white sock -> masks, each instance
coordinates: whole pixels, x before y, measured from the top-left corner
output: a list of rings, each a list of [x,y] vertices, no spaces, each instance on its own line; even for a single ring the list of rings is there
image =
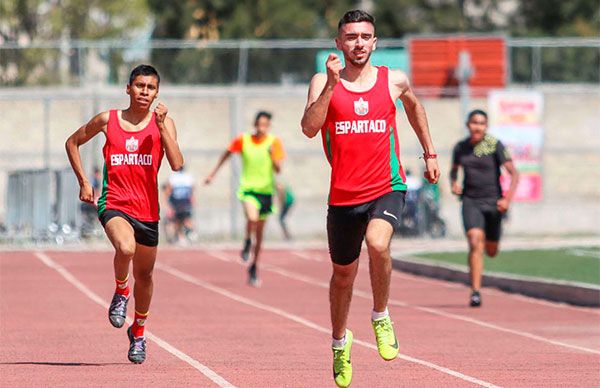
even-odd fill
[[[346,344],[346,333],[344,333],[344,335],[342,339],[334,339],[336,338],[332,337],[332,347],[337,349],[344,348],[344,347]]]
[[[371,317],[373,321],[382,319],[389,316],[389,312],[387,306],[386,309],[382,312],[380,312],[372,311],[372,315]]]

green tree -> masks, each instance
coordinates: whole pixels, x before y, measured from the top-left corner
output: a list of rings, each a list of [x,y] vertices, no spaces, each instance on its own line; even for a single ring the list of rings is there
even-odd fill
[[[146,0],[1,0],[0,5],[0,42],[42,42],[52,40],[64,40],[67,44],[70,40],[81,39],[119,38],[124,39],[132,37],[138,30],[151,22],[150,15]],[[72,76],[77,75],[80,69],[79,56],[75,50],[47,49],[26,49],[12,50],[2,49],[0,53],[0,78],[4,84],[20,85],[31,84],[52,84],[59,83],[61,78],[61,62],[67,64],[67,72]],[[111,65],[118,67],[122,62],[121,53],[110,53],[106,56],[111,58]],[[11,71],[15,68],[19,71]]]
[[[569,1],[553,0],[529,0],[520,2],[519,9],[512,20],[511,27],[511,34],[518,36],[584,36],[597,37],[600,33],[600,3],[596,0],[573,0]]]
[[[218,1],[198,0],[181,1],[173,5],[159,0],[148,0],[156,18],[155,38],[195,39],[204,40],[231,39],[271,39],[332,37],[341,14],[353,6],[355,2],[346,0],[328,1],[307,0],[299,1],[277,0],[251,0],[245,1],[223,0]],[[185,50],[153,50],[153,61],[161,70],[167,81],[174,82],[207,82],[228,83],[237,81],[237,66],[240,59],[238,50],[202,50]],[[288,51],[283,56],[280,50],[264,48],[266,49],[253,49],[248,53],[249,67],[247,77],[248,82],[279,82],[291,72],[303,80],[310,76],[315,53],[312,49]]]
[[[175,2],[165,2],[161,0],[148,0],[149,5],[156,18],[155,38],[194,39],[263,39],[328,37],[334,32],[339,18],[343,12],[353,7],[357,1],[347,0],[299,0],[295,1],[283,0],[248,0],[244,1],[228,0],[186,0]]]

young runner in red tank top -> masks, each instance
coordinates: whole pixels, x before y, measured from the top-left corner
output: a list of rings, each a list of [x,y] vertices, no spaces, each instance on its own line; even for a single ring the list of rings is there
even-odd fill
[[[116,110],[110,110],[106,133],[106,142],[103,148],[103,154],[105,162],[104,175],[101,197],[98,202],[98,210],[100,215],[107,210],[119,210],[140,221],[149,222],[159,222],[159,215],[157,181],[158,172],[164,152],[161,142],[160,131],[156,123],[155,113],[152,113],[146,126],[135,132],[128,131],[122,128],[120,121],[121,112]]]
[[[391,270],[390,244],[394,227],[399,224],[406,188],[404,175],[400,162],[394,103],[398,98],[402,101],[409,120],[423,148],[427,180],[436,184],[440,174],[434,148],[430,137],[425,111],[411,89],[407,77],[403,72],[370,65],[370,56],[377,43],[373,17],[364,11],[355,10],[345,13],[338,25],[338,34],[335,40],[337,48],[344,53],[345,68],[336,54],[330,54],[326,64],[328,74],[316,74],[311,81],[306,108],[301,124],[305,135],[312,138],[321,131],[325,152],[332,168],[327,225],[330,255],[333,262],[333,272],[330,285],[330,302],[332,325],[333,372],[336,384],[342,388],[350,385],[352,378],[352,366],[350,362],[350,352],[353,339],[351,331],[346,328],[346,324],[362,241],[366,240],[370,261],[370,272],[374,303],[371,319],[379,353],[384,360],[392,360],[398,355],[398,344],[387,307]]]
[[[159,215],[157,174],[164,154],[173,170],[180,170],[183,165],[183,157],[178,146],[176,129],[173,120],[167,116],[168,109],[160,102],[152,113],[149,109],[157,96],[160,79],[156,70],[150,65],[139,65],[131,73],[127,89],[130,100],[130,106],[124,111],[112,110],[98,114],[69,137],[66,143],[66,150],[72,167],[80,183],[80,200],[93,203],[94,193],[82,167],[79,147],[100,133],[104,133],[106,141],[103,151],[105,162],[102,189],[97,205],[99,217],[108,237],[115,249],[114,264],[116,287],[108,313],[110,323],[117,328],[124,326],[130,293],[128,282],[130,262],[133,263],[135,310],[133,325],[128,328],[127,333],[130,344],[128,354],[129,360],[134,363],[143,363],[146,357],[146,344],[144,329],[149,310],[153,287],[152,274],[157,252]]]

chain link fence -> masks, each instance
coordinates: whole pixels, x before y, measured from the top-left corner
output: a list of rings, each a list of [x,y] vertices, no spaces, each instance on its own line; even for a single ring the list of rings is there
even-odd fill
[[[69,169],[64,147],[66,137],[98,112],[113,108],[126,108],[128,103],[124,89],[130,69],[141,61],[156,64],[164,79],[160,93],[178,127],[180,141],[188,169],[195,179],[197,204],[194,217],[198,234],[203,240],[240,236],[243,232],[243,217],[236,195],[240,164],[236,158],[221,171],[212,186],[204,186],[203,180],[231,139],[252,128],[253,117],[259,109],[273,112],[273,133],[282,138],[287,154],[282,179],[293,188],[298,201],[288,225],[297,236],[303,238],[323,238],[329,171],[319,139],[308,140],[301,135],[299,124],[306,100],[307,85],[314,72],[316,52],[334,47],[331,40],[297,40],[292,41],[154,41],[135,45],[121,41],[85,41],[38,43],[25,46],[5,44],[0,46],[0,110],[4,113],[0,125],[0,234],[11,239],[50,239],[58,242],[81,236],[90,213],[82,212],[75,177]],[[600,39],[508,39],[509,79],[512,87],[532,87],[543,92],[545,100],[544,127],[543,200],[536,204],[516,204],[508,230],[514,233],[598,233],[600,182],[600,134],[598,130],[600,98]],[[457,88],[444,92],[445,98],[428,98],[428,90],[417,90],[425,106],[443,171],[447,171],[451,150],[455,142],[465,135]],[[403,164],[417,173],[422,169],[421,150],[403,112],[398,112]],[[445,175],[440,184],[442,200],[441,209],[451,235],[461,234],[458,203],[449,192]],[[82,147],[84,167],[90,175],[94,167],[102,167],[101,150],[104,141],[100,136]],[[468,108],[487,108],[486,91],[472,90]],[[379,47],[405,48],[405,40],[387,40],[379,42]],[[272,239],[281,236],[275,222],[270,222],[267,233]],[[164,162],[159,176],[161,184],[169,178],[168,163]],[[166,199],[161,197],[162,209],[167,208]]]
[[[157,66],[166,83],[180,85],[281,84],[307,84],[314,72],[316,53],[320,50],[334,48],[332,40],[272,40],[250,41],[184,41],[162,40],[134,43],[123,41],[104,40],[100,41],[62,41],[23,45],[8,43],[0,44],[0,86],[84,86],[102,84],[122,85],[126,82],[130,69],[141,62],[148,62]],[[564,83],[600,83],[600,38],[547,38],[527,39],[507,38],[509,83],[517,84]],[[402,39],[387,39],[377,43],[380,48],[405,48],[408,41]]]
[[[243,234],[243,215],[236,196],[240,162],[236,157],[221,170],[212,185],[206,186],[203,181],[227,145],[237,134],[251,130],[254,116],[259,109],[273,112],[273,133],[282,139],[287,155],[281,178],[293,188],[297,201],[287,224],[298,239],[324,238],[326,205],[329,180],[329,170],[320,139],[307,139],[301,133],[299,124],[305,104],[307,86],[285,86],[161,87],[160,95],[176,123],[188,172],[193,175],[196,187],[195,221],[197,233],[202,240],[229,238]],[[0,221],[9,226],[13,240],[20,236],[51,239],[67,239],[63,225],[72,228],[74,239],[82,224],[76,179],[68,167],[64,144],[67,136],[98,112],[113,108],[127,108],[128,99],[122,87],[107,88],[27,89],[0,90],[0,110],[4,113],[0,125],[0,162]],[[519,203],[514,206],[507,229],[509,234],[581,234],[598,233],[600,185],[600,138],[598,130],[600,91],[596,86],[547,86],[535,88],[544,93],[543,199],[538,203]],[[458,201],[449,193],[447,175],[453,145],[466,134],[457,98],[423,98],[443,174],[440,184],[442,213],[450,235],[462,235]],[[422,171],[421,149],[403,111],[398,111],[398,121],[403,165],[418,174]],[[81,148],[86,171],[91,174],[94,167],[102,167],[103,137],[99,136]],[[268,226],[268,238],[282,238],[274,216]],[[164,161],[158,178],[161,185],[166,182],[170,174],[168,163]],[[472,98],[470,108],[487,108],[486,98]],[[166,209],[166,198],[161,195],[161,209]]]

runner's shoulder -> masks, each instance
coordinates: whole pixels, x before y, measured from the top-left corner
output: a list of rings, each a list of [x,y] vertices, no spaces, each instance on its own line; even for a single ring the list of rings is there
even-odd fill
[[[466,146],[470,144],[470,137],[466,137],[460,140],[455,144],[455,148],[460,148]]]
[[[393,83],[398,85],[399,84],[408,84],[409,80],[407,75],[404,71],[397,69],[389,69],[388,74],[388,79]]]
[[[93,120],[97,120],[98,123],[107,124],[109,120],[110,116],[110,110],[109,110],[98,113],[93,119]]]
[[[317,86],[319,85],[324,86],[327,80],[327,74],[325,73],[318,73],[314,74],[311,80],[311,86]]]
[[[486,133],[484,139],[487,141],[495,143],[499,142],[499,139],[492,135],[488,133]]]
[[[488,147],[495,149],[494,150],[500,145],[501,146],[503,146],[499,139],[493,136],[488,133],[487,132],[484,138],[484,142],[488,145]]]
[[[104,131],[106,128],[108,124],[110,116],[110,111],[103,111],[94,116],[88,123],[88,129],[91,129],[91,127],[95,128],[95,129]]]

